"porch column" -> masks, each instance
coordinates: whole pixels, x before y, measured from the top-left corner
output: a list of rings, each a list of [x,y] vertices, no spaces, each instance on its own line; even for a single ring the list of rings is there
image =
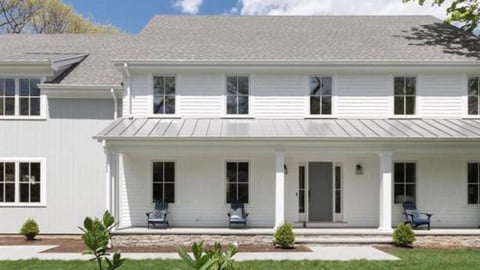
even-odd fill
[[[384,231],[392,231],[392,226],[391,222],[392,218],[392,152],[380,152],[379,155],[380,184],[380,190],[379,225],[379,230]]]
[[[284,164],[284,152],[276,152],[275,155],[275,227],[279,226],[280,224],[284,222],[285,218],[285,187]]]
[[[111,213],[113,214],[112,211],[112,188],[113,168],[113,157],[112,153],[105,149],[106,159],[106,165],[105,186],[105,201],[106,205],[105,209]]]

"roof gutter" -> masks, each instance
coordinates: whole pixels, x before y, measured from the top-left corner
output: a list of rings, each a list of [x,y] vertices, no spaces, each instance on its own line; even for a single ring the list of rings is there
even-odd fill
[[[133,118],[132,111],[132,104],[131,85],[131,78],[129,70],[129,66],[127,62],[124,62],[123,65],[124,71],[126,75],[126,81],[128,106],[128,118],[131,119]]]
[[[114,120],[116,120],[118,116],[118,103],[114,88],[111,88],[110,91],[111,94],[113,99],[114,105]]]

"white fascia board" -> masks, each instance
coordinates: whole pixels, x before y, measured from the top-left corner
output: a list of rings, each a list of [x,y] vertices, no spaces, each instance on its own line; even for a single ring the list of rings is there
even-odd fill
[[[45,95],[50,98],[105,98],[112,99],[111,89],[114,89],[115,95],[118,98],[122,98],[123,94],[123,87],[119,85],[73,85],[51,84],[39,84],[40,88]]]

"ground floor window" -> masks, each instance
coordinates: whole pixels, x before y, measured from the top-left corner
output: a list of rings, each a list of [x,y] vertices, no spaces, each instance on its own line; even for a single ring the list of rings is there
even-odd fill
[[[159,162],[155,161],[153,164],[153,195],[152,197],[154,202],[159,201],[171,203],[174,203],[175,199],[175,162]]]
[[[479,197],[480,191],[479,193],[480,185],[480,163],[468,163],[468,204],[480,204],[480,195]]]
[[[338,214],[342,213],[342,187],[341,178],[342,180],[341,171],[341,167],[339,166],[335,166],[335,213]]]
[[[305,179],[305,166],[301,165],[303,166],[299,166],[299,180],[298,193],[298,197],[299,213],[305,213],[305,188],[306,184]]]
[[[396,204],[400,204],[406,201],[415,201],[416,195],[416,163],[412,162],[394,162],[394,201]]]
[[[226,193],[227,203],[237,202],[248,203],[249,199],[249,162],[226,162],[226,179],[227,189]]]
[[[42,200],[42,189],[45,181],[41,161],[0,161],[0,203],[40,203]]]

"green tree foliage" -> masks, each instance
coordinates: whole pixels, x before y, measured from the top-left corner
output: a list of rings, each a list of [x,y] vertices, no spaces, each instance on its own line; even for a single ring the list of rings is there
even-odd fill
[[[25,236],[27,240],[34,240],[34,239],[39,233],[39,227],[37,223],[32,219],[27,219],[27,220],[23,225],[19,233]]]
[[[191,269],[200,270],[235,270],[239,269],[238,265],[234,261],[233,257],[238,251],[237,247],[231,244],[226,251],[222,251],[222,247],[220,243],[215,243],[213,249],[208,249],[203,247],[203,242],[199,243],[193,243],[192,248],[192,253],[193,257],[190,256],[184,248],[179,248],[178,253],[182,260],[188,264]]]
[[[119,30],[114,26],[106,24],[96,24],[91,19],[86,18],[75,12],[72,6],[63,3],[62,0],[0,0],[0,33],[45,33],[49,34],[56,33],[119,33]]]
[[[446,22],[448,23],[457,22],[462,24],[462,29],[466,31],[473,32],[478,26],[480,22],[480,11],[479,0],[453,0],[450,5],[447,9],[447,16]],[[447,0],[432,0],[432,6],[442,6]],[[410,2],[418,2],[420,5],[424,5],[428,0],[402,0],[403,3]]]
[[[399,224],[396,228],[393,234],[393,239],[394,243],[396,246],[405,247],[411,247],[416,240],[416,236],[411,227],[410,224]]]
[[[276,230],[274,234],[274,243],[282,248],[291,248],[294,246],[295,240],[295,235],[293,231],[292,225],[288,223],[282,223]]]

